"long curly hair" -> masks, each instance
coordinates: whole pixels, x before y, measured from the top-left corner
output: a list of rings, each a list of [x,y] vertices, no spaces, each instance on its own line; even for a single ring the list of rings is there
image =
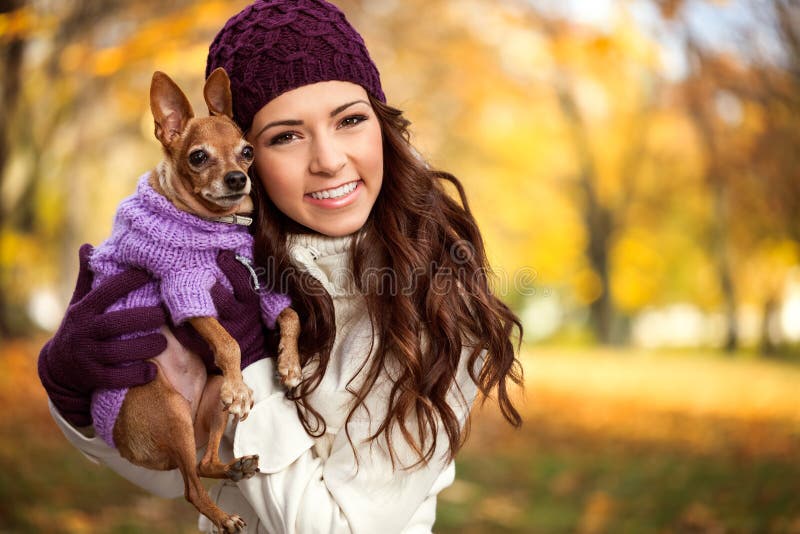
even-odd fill
[[[383,133],[384,177],[381,190],[366,223],[351,246],[350,265],[357,288],[365,296],[368,312],[378,340],[360,373],[365,373],[359,388],[350,390],[354,397],[347,423],[379,380],[387,378],[386,369],[394,369],[386,413],[370,440],[385,439],[393,466],[397,460],[391,438],[396,428],[419,458],[414,466],[427,463],[435,453],[439,428],[448,438],[448,459],[452,459],[465,441],[469,425],[462,426],[448,398],[456,387],[456,374],[464,351],[467,369],[485,401],[496,387],[496,399],[505,418],[514,426],[521,426],[521,418],[509,395],[510,384],[522,385],[522,371],[512,338],[517,329],[517,351],[522,339],[522,326],[518,318],[490,289],[488,264],[483,241],[460,182],[454,175],[430,168],[413,149],[408,128],[410,124],[401,111],[369,97]],[[300,350],[304,365],[314,361],[313,372],[288,395],[294,400],[307,433],[317,437],[325,432],[325,422],[307,399],[324,377],[336,333],[333,301],[317,280],[292,266],[286,237],[292,232],[310,232],[281,213],[270,200],[252,166],[255,207],[255,261],[273,287],[286,282],[286,271],[294,274],[287,288],[301,320]],[[459,197],[457,202],[446,193],[444,183],[454,185]],[[392,276],[365,276],[369,273],[384,272]]]

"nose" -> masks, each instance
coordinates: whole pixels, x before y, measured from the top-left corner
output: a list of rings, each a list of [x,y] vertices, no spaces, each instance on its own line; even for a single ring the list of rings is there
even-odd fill
[[[347,157],[341,146],[338,144],[337,140],[325,135],[319,135],[314,138],[312,145],[312,152],[310,162],[309,169],[312,174],[318,174],[330,176],[335,176],[346,165]]]
[[[228,188],[234,191],[238,191],[243,190],[247,182],[247,176],[243,172],[239,171],[232,171],[225,175],[224,181]]]

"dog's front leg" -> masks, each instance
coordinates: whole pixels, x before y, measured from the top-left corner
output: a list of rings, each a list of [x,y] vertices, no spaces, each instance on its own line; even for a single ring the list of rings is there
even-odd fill
[[[286,308],[277,316],[277,321],[280,331],[280,340],[278,348],[278,370],[282,383],[288,387],[296,387],[300,382],[302,377],[298,345],[298,340],[300,332],[300,322],[297,313],[291,308]]]
[[[220,397],[224,409],[244,420],[253,406],[253,392],[243,381],[241,370],[241,351],[237,342],[220,324],[214,317],[198,317],[189,320],[192,325],[203,338],[209,343],[215,358],[215,363],[222,371],[224,380],[220,392]]]

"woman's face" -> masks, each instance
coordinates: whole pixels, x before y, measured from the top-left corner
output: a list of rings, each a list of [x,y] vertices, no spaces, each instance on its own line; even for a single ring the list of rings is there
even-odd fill
[[[359,230],[365,223],[380,191],[383,177],[383,157],[381,129],[364,88],[354,83],[339,81],[327,81],[304,86],[279,95],[256,113],[247,139],[254,145],[256,171],[270,199],[283,213],[298,223],[327,236],[344,236]]]

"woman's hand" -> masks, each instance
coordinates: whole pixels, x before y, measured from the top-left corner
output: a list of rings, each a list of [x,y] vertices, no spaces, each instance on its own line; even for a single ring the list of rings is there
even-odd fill
[[[43,348],[39,356],[38,367],[40,379],[51,400],[64,418],[75,426],[91,425],[90,407],[92,391],[98,388],[124,388],[148,383],[156,376],[156,365],[147,361],[165,350],[167,344],[163,334],[155,333],[132,339],[118,339],[118,337],[156,329],[165,324],[166,318],[163,308],[159,306],[136,308],[105,313],[106,308],[132,291],[151,281],[150,276],[142,270],[132,269],[111,277],[95,288],[91,290],[93,275],[88,265],[93,248],[86,243],[79,250],[80,268],[75,290],[59,329]]]
[[[222,283],[218,282],[211,288],[211,295],[218,312],[218,321],[238,343],[241,350],[241,367],[244,368],[265,356],[265,327],[262,322],[258,293],[253,287],[250,271],[237,259],[234,252],[224,249],[218,255],[216,262],[231,284],[233,292],[227,289]],[[175,337],[186,347],[202,358],[210,372],[219,371],[214,362],[214,357],[208,345],[189,324],[174,328]]]

